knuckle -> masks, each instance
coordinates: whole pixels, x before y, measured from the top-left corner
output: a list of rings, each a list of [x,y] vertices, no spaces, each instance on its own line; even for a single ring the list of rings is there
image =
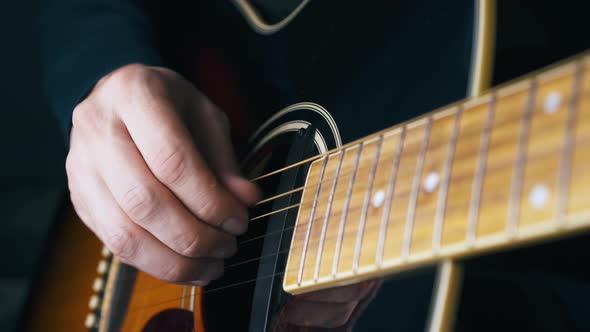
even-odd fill
[[[366,282],[359,284],[355,287],[355,291],[352,297],[351,296],[351,300],[358,301],[359,301],[367,297],[374,288],[375,282],[370,281],[372,282]]]
[[[90,217],[88,212],[89,210],[80,197],[76,192],[72,191],[70,193],[70,201],[71,201],[75,211],[79,218],[85,223],[90,226]]]
[[[136,235],[131,231],[124,228],[119,228],[108,233],[105,237],[105,241],[113,253],[117,256],[127,261],[132,261],[134,257],[138,254],[139,242]]]
[[[84,102],[82,102],[75,107],[72,113],[72,125],[73,127],[77,127],[84,126],[89,120],[88,112],[89,112]]]
[[[222,221],[219,217],[221,213],[224,213],[220,200],[215,197],[210,191],[204,191],[197,199],[198,205],[196,208],[196,214],[204,220],[209,223],[213,223],[215,226],[219,226]]]
[[[325,318],[325,321],[320,324],[326,328],[332,329],[340,327],[348,322],[358,304],[358,303],[354,301],[352,302],[338,304]]]
[[[162,269],[159,274],[160,274],[160,278],[166,281],[175,282],[185,281],[190,280],[190,269],[187,265],[180,262],[175,262],[167,265],[164,265]]]
[[[163,75],[157,70],[140,64],[132,64],[122,68],[115,79],[118,90],[125,93],[144,93],[148,91],[158,92],[159,91],[164,91],[166,88]]]
[[[121,207],[133,221],[144,225],[150,221],[155,219],[154,216],[158,213],[160,204],[156,193],[151,189],[146,186],[139,185],[133,187],[124,194],[121,201]]]
[[[114,119],[112,115],[111,108],[105,106],[100,102],[95,101],[96,98],[92,98],[84,101],[76,106],[72,114],[72,129],[71,133],[72,143],[74,142],[74,137],[85,137],[91,140],[95,140],[103,136],[107,132],[107,129]]]
[[[156,94],[168,94],[168,89],[166,77],[159,71],[154,69],[148,68],[147,70],[143,70],[139,76],[139,79],[142,85],[141,88],[146,88]]]
[[[119,72],[122,77],[133,77],[137,75],[138,73],[142,73],[148,70],[146,66],[138,63],[132,63],[127,65],[120,68]]]
[[[197,257],[202,256],[204,251],[202,238],[198,232],[180,232],[174,240],[174,245],[179,253],[184,256],[191,257]]]
[[[73,155],[71,151],[70,151],[67,156],[66,158],[65,165],[66,173],[69,175],[73,174],[77,168],[77,161],[75,157]]]
[[[110,99],[114,98],[121,101],[128,101],[131,97],[144,95],[148,91],[158,87],[158,78],[159,74],[153,69],[144,65],[135,63],[123,66],[105,77],[96,85],[100,87],[100,92],[104,97],[108,96]],[[118,111],[124,111],[128,109],[124,107],[122,108],[118,108]]]
[[[150,70],[146,66],[137,63],[133,63],[122,67],[113,72],[111,77],[108,79],[115,84],[117,88],[125,89],[136,82],[142,81],[145,76]]]
[[[222,111],[216,108],[213,108],[214,114],[214,116],[217,120],[225,133],[230,133],[231,129],[231,123],[227,115]]]
[[[161,181],[171,186],[181,185],[187,180],[187,159],[179,148],[164,148],[155,156],[153,164],[154,172]]]

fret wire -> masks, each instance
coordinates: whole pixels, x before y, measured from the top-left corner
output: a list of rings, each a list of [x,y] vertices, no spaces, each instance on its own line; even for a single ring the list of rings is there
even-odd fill
[[[518,142],[516,160],[512,177],[512,183],[511,187],[507,218],[507,226],[509,234],[513,236],[516,236],[518,229],[518,223],[521,199],[523,180],[524,171],[526,160],[527,145],[529,134],[532,115],[534,110],[535,100],[537,92],[537,82],[536,78],[533,78],[530,85],[528,98],[525,112],[522,119],[521,129]]]
[[[571,174],[572,155],[574,142],[575,123],[579,106],[579,102],[581,91],[581,87],[583,75],[583,63],[579,60],[576,65],[575,76],[573,82],[573,88],[568,107],[568,111],[564,136],[564,140],[558,173],[557,194],[555,212],[555,221],[557,225],[563,226],[566,220],[565,218],[568,200],[569,182]]]
[[[579,143],[581,147],[590,148],[590,135],[586,135],[581,139],[577,139],[575,143]],[[534,155],[540,157],[544,157],[557,154],[561,151],[561,148],[554,148],[546,150],[543,154]],[[494,170],[502,170],[511,169],[513,165],[505,164],[500,168]],[[367,230],[371,230],[378,229],[379,225],[367,224]],[[489,199],[491,203],[497,203],[501,202],[502,198],[500,197],[494,197],[493,199]],[[328,236],[326,239],[327,243],[330,243],[330,241],[336,241],[336,236]],[[448,206],[451,208],[459,208],[463,205],[459,204],[453,204]],[[346,232],[346,235],[352,235],[356,234],[354,230],[350,230]],[[464,251],[471,250],[474,248],[466,246]],[[434,207],[431,208],[424,211],[427,212],[434,211]],[[296,245],[292,248],[298,249],[302,247],[299,245]],[[493,240],[495,236],[492,235],[487,238]],[[486,243],[483,243],[484,247],[485,247]]]
[[[301,255],[299,270],[297,280],[297,284],[300,285],[302,277],[306,256],[307,249],[312,226],[312,224],[317,206],[318,196],[321,190],[322,182],[328,159],[328,156],[325,156],[322,165],[314,198],[312,205],[312,209],[310,213],[310,217],[308,223],[302,251],[302,257]]]
[[[401,130],[396,153],[392,161],[390,182],[388,186],[388,190],[386,196],[386,205],[384,206],[380,228],[379,233],[379,237],[377,246],[376,259],[375,257],[377,267],[381,266],[384,253],[384,246],[389,220],[394,190],[395,190],[396,178],[399,167],[406,134],[406,127],[404,126]]]
[[[402,132],[404,128],[403,127],[398,129],[397,128],[394,130],[392,131],[397,131],[401,133]],[[329,181],[331,182],[333,179],[331,178],[322,182],[324,182],[325,185]],[[344,173],[340,175],[342,176],[347,175],[352,173]],[[511,120],[517,120],[517,117],[511,117]],[[465,154],[462,155],[457,155],[463,157],[469,156]],[[544,129],[550,129],[552,128],[548,127]],[[500,124],[506,124],[506,122],[504,122]],[[469,131],[464,131],[467,133],[469,133]],[[304,189],[303,188],[302,186],[300,190]],[[481,133],[483,131],[477,131]],[[494,123],[495,126],[498,124]],[[388,135],[390,134],[386,134],[386,136]],[[471,134],[469,137],[471,138]],[[561,152],[561,148],[559,151]],[[305,225],[305,223],[302,224]],[[465,110],[468,111],[470,110]],[[296,205],[298,205],[297,203]],[[276,210],[275,212],[277,212]],[[480,135],[481,137],[481,134]],[[398,142],[399,144],[399,141]],[[442,181],[441,182],[442,184]]]
[[[320,241],[318,248],[318,252],[316,257],[316,261],[314,275],[314,281],[317,282],[319,275],[320,266],[321,262],[327,229],[327,225],[330,215],[332,207],[334,195],[344,157],[345,151],[347,150],[342,150],[341,153],[330,191],[326,210],[321,232]]]
[[[542,158],[555,155],[561,152],[561,147],[558,147],[545,150],[541,153],[533,155],[534,158]],[[580,144],[580,147],[590,148],[590,135],[586,135],[580,139],[576,139],[576,144]],[[503,172],[508,169],[512,169],[513,166],[507,163],[502,163],[496,166],[493,171]],[[494,197],[490,198],[490,202],[495,204],[502,202],[502,197]],[[367,224],[367,230],[379,229],[379,225]],[[458,209],[463,205],[461,204],[449,204],[448,208]],[[335,240],[336,236],[335,235],[332,237],[327,236],[326,241]],[[434,212],[435,208],[431,207],[432,208],[423,210],[425,212]],[[352,211],[356,210],[360,210],[360,207],[351,207],[350,210]],[[352,234],[357,234],[353,231],[345,233],[349,235]],[[296,246],[293,248],[301,248],[301,246]]]
[[[185,298],[187,290],[187,287],[189,286],[184,285],[183,287],[181,301],[181,309],[184,309],[185,305]]]
[[[585,135],[578,138],[574,142],[575,144],[585,148],[590,147],[590,135]],[[460,257],[464,254],[468,254],[469,252],[473,252],[472,249],[466,248],[460,248],[460,251],[456,252],[450,252],[444,253],[451,257]],[[247,280],[243,282],[251,282],[262,279],[266,278],[270,278],[283,275],[288,273],[293,270],[289,269],[284,271],[275,273],[264,277],[259,277],[255,279]],[[544,150],[543,155],[554,155],[562,150],[559,148],[552,148],[550,149]],[[543,232],[541,235],[555,236],[557,234],[566,234],[570,232],[562,233],[555,233],[549,229],[543,227]],[[487,252],[492,252],[499,248],[485,246],[481,248]],[[282,254],[289,253],[290,249],[286,249],[279,252]],[[205,292],[213,292],[217,289],[213,289],[211,290],[205,290]],[[532,238],[528,238],[539,240],[534,234]],[[231,287],[233,285],[229,285],[219,288]],[[517,245],[524,242],[513,242]],[[235,283],[233,286],[243,283],[242,282]],[[175,299],[171,299],[172,301],[181,299],[176,297]],[[423,261],[417,261],[421,266]],[[522,239],[526,241],[528,237]],[[405,266],[399,266],[403,269]],[[533,235],[529,233],[528,235]],[[415,265],[411,265],[410,267]]]
[[[423,140],[420,149],[415,173],[412,185],[412,190],[410,196],[403,244],[402,253],[402,258],[407,258],[410,252],[411,240],[418,196],[424,161],[433,121],[429,116],[426,126]]]
[[[433,239],[432,246],[436,252],[440,249],[442,234],[443,221],[444,221],[447,199],[453,160],[455,152],[459,131],[459,127],[462,111],[463,113],[463,105],[459,105],[456,111],[452,132],[450,139],[446,159],[443,170],[443,179],[439,191],[434,224]]]
[[[342,211],[337,240],[335,251],[333,259],[332,270],[332,277],[335,278],[337,273],[338,263],[342,244],[346,219],[351,198],[351,195],[356,176],[362,150],[363,146],[361,142],[358,146],[358,149],[353,168],[349,182],[345,199]]]
[[[265,199],[264,203],[265,203],[273,199],[279,198],[295,192],[302,191],[306,189],[305,185],[298,188],[282,193],[276,195]],[[497,124],[494,124],[500,126],[504,126],[513,120],[517,117],[507,117],[508,121],[504,121]],[[471,130],[465,130],[466,135],[471,138],[471,137],[475,136],[475,132]],[[391,130],[393,132],[401,132],[401,126],[400,128],[396,128]],[[338,153],[342,150],[338,150],[333,153],[336,154]],[[347,174],[342,174],[342,176],[350,174],[351,173],[345,173]],[[325,182],[329,182],[333,179],[329,179]],[[480,133],[479,135],[481,136],[481,131],[477,131]],[[318,158],[318,160],[320,159],[322,158]],[[257,205],[256,203],[255,206]]]
[[[541,154],[535,156],[543,156],[554,155],[562,150],[559,148],[554,148],[546,150]],[[589,146],[590,148],[590,135],[586,135],[582,140],[576,140],[577,143],[584,147]],[[263,256],[250,260],[248,260],[242,263],[237,263],[233,265],[237,265],[254,261],[267,257]],[[379,225],[375,225],[367,224],[367,230],[379,229],[378,228]],[[457,208],[461,207],[461,204],[457,205],[448,205],[452,208]],[[490,201],[495,203],[500,202],[497,196],[496,198]],[[336,237],[327,237],[326,239],[327,241],[334,240]],[[279,253],[288,253],[289,249],[285,249],[287,250],[279,251]],[[302,247],[296,246],[290,249],[293,250],[293,248],[298,249]],[[467,247],[466,250],[472,250],[472,248]],[[430,210],[425,211],[434,211],[434,207]],[[349,232],[345,234],[351,234],[354,232]],[[226,267],[231,269],[232,265]],[[504,165],[504,167],[508,167],[508,165]],[[275,255],[268,255],[269,257]]]
[[[189,306],[189,310],[193,312],[195,311],[195,300],[196,286],[191,286],[190,291]]]
[[[353,263],[353,273],[357,273],[360,256],[360,253],[362,245],[362,241],[366,222],[370,197],[372,190],[377,166],[379,159],[383,141],[383,135],[380,135],[377,144],[376,151],[367,183],[367,188],[364,199],[361,212],[361,216],[358,227],[357,232],[357,236],[354,254]]]
[[[477,222],[479,218],[482,191],[484,176],[486,171],[487,157],[489,149],[489,144],[496,108],[496,94],[493,93],[489,102],[487,114],[484,126],[480,140],[480,145],[478,151],[476,170],[472,186],[471,197],[468,214],[467,237],[468,244],[472,245],[475,243],[477,230]]]

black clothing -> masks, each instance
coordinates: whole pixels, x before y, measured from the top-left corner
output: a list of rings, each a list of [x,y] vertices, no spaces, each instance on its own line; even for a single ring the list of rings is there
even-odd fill
[[[145,12],[143,1],[89,0],[85,1],[69,0],[46,0],[41,17],[41,29],[43,43],[46,91],[51,109],[55,113],[64,132],[69,133],[72,112],[75,107],[86,95],[100,78],[117,68],[130,63],[142,63],[150,65],[161,65],[162,61],[156,43],[153,26]]]

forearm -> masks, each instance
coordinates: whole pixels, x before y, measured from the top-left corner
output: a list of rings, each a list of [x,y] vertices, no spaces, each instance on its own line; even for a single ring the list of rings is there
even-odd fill
[[[142,63],[152,65],[161,65],[161,60],[157,50],[153,28],[145,12],[141,1],[103,0],[46,0],[43,5],[41,18],[42,46],[44,62],[44,79],[49,105],[57,117],[67,138],[71,124],[71,115],[74,108],[85,96],[99,79],[113,70],[129,63]]]

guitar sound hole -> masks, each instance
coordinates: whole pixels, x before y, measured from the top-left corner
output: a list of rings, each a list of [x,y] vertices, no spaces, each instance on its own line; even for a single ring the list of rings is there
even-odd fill
[[[159,313],[150,319],[142,331],[145,332],[190,332],[194,331],[194,321],[193,312],[181,309],[168,309]]]

